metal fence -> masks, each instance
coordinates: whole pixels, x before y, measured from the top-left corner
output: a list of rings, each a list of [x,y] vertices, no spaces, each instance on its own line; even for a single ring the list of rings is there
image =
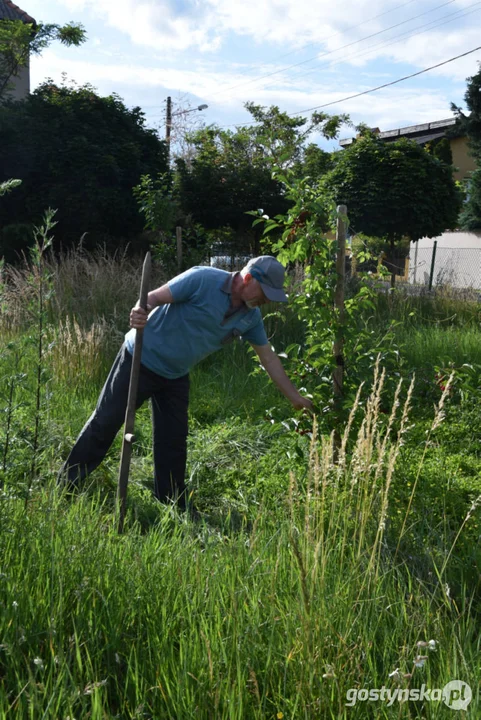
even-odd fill
[[[466,289],[481,290],[481,248],[438,247],[435,240],[433,247],[425,248],[419,248],[415,247],[411,249],[407,279],[410,284],[424,286],[430,289],[441,286],[459,289]]]

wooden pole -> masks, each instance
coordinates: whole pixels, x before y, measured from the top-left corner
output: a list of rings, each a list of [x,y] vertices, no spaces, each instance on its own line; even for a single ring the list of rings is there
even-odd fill
[[[336,424],[333,437],[333,457],[336,462],[341,443],[340,427],[343,404],[343,385],[344,363],[343,349],[344,341],[343,334],[344,330],[345,310],[344,302],[345,294],[345,269],[347,222],[347,209],[345,205],[338,205],[337,210],[337,217],[336,240],[337,245],[336,268],[337,278],[336,282],[334,306],[334,314],[336,325],[336,332],[333,347],[335,366],[333,372],[333,384],[334,416]]]
[[[119,474],[117,500],[119,514],[118,531],[120,535],[123,531],[126,509],[128,480],[133,443],[135,439],[134,430],[137,394],[143,338],[143,329],[136,329],[134,352],[132,362],[126,414],[125,418],[124,433]],[[151,253],[147,252],[143,265],[139,305],[147,311],[147,304],[148,288],[150,283],[151,265]]]
[[[167,97],[166,114],[166,137],[167,159],[170,163],[170,144],[172,124],[172,104],[171,97],[169,96]]]
[[[433,247],[432,257],[431,261],[431,265],[429,281],[428,290],[431,291],[432,289],[434,275],[437,244],[437,240],[434,240]]]
[[[177,263],[178,271],[181,272],[182,268],[182,227],[178,226],[176,228],[177,256]]]

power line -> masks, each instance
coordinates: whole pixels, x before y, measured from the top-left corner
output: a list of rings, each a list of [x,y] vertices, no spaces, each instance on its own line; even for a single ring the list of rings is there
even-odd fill
[[[317,44],[326,42],[337,36],[345,33],[351,30],[356,29],[385,15],[393,12],[415,2],[417,0],[408,0],[408,1],[394,7],[355,25],[349,26],[343,30],[332,34],[320,39],[319,41],[308,43],[294,50],[279,56],[270,62],[275,62],[283,58],[302,51],[309,47]],[[153,109],[163,106],[159,105],[151,106],[144,106],[142,107]],[[256,69],[256,66],[251,66],[250,67]],[[219,93],[224,91],[220,90]]]
[[[344,102],[364,95],[369,94],[412,78],[423,74],[429,71],[445,65],[475,52],[481,50],[481,46],[466,52],[412,74],[402,77],[390,82],[362,92],[347,96],[338,100],[328,102],[311,108],[289,113],[287,115],[292,116],[307,113]],[[230,127],[242,127],[257,124],[254,122],[247,122],[234,125],[230,125],[222,126],[217,129],[222,129]]]
[[[294,75],[289,84],[292,84],[296,77],[303,77],[322,68],[327,66],[332,67],[350,60],[363,57],[374,51],[389,47],[398,43],[401,38],[410,39],[424,33],[428,28],[432,30],[454,21],[465,17],[475,12],[479,12],[481,0],[468,6],[462,10],[459,10],[444,16],[440,19],[426,23],[415,28],[416,32],[407,31],[391,38],[388,42],[383,42],[372,46],[360,53],[356,52],[346,56],[334,62],[328,61],[314,67],[307,72]],[[464,10],[475,7],[477,8],[468,12]],[[448,20],[445,18],[452,18]]]
[[[342,30],[320,39],[314,42],[311,42],[294,50],[279,56],[275,61],[302,51],[308,48],[330,40],[337,36],[358,28],[368,23],[373,21],[415,2],[417,0],[408,0],[408,1],[389,9],[358,24],[346,27]]]
[[[361,53],[357,52],[351,54],[343,57],[334,62],[330,61],[324,62],[305,73],[300,73],[294,76],[294,78],[303,77],[322,68],[327,66],[332,67],[346,62],[352,59],[363,57],[369,53],[389,47],[398,43],[401,38],[405,38],[410,39],[424,33],[427,28],[434,29],[454,21],[465,17],[475,12],[479,12],[481,8],[477,7],[481,4],[481,0],[462,9],[444,16],[440,19],[429,22],[414,28],[418,32],[412,33],[409,31],[400,34],[390,39],[390,41],[374,45]],[[254,124],[256,123],[241,123],[236,124],[221,126],[222,128]],[[163,113],[151,115],[149,117],[160,117]],[[466,13],[465,10],[475,7],[473,8],[477,8]],[[154,108],[159,106],[150,106]],[[448,20],[445,18],[452,18]]]
[[[290,69],[296,67],[300,66],[347,48],[364,41],[372,38],[413,21],[423,16],[455,2],[457,0],[447,0],[447,1],[429,10],[412,17],[408,19],[372,34],[351,42],[334,50],[328,51],[305,60],[252,79],[245,81],[224,89],[222,89],[215,93],[211,94],[211,97],[221,94],[245,85],[258,82],[262,80]]]
[[[471,54],[476,51],[481,50],[481,46],[478,47],[442,62],[429,67],[417,72],[371,89],[334,101],[314,107],[308,109],[302,110],[297,113],[289,113],[289,115],[307,113],[336,104],[380,90],[406,80],[420,75]]]

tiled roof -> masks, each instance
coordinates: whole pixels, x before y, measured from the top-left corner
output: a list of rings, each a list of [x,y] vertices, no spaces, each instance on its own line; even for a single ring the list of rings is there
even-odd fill
[[[36,21],[31,16],[16,5],[10,0],[0,0],[0,20],[9,20],[11,21],[20,20],[25,23],[36,25]]]

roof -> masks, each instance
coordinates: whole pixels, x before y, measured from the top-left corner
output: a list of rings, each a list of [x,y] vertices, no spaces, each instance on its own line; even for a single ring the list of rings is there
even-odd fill
[[[0,0],[0,20],[7,20],[11,21],[20,20],[27,24],[31,24],[36,25],[36,21],[31,16],[16,5],[10,0]]]
[[[445,136],[447,130],[456,124],[456,117],[446,119],[423,124],[410,126],[377,133],[375,134],[381,139],[387,141],[396,140],[402,137],[406,137],[422,144],[431,140],[440,138]],[[355,138],[340,139],[340,146],[345,147],[351,145]]]
[[[437,132],[439,133],[425,134],[427,135],[416,136],[411,139],[418,144],[422,145],[429,142],[445,137],[445,132]]]

